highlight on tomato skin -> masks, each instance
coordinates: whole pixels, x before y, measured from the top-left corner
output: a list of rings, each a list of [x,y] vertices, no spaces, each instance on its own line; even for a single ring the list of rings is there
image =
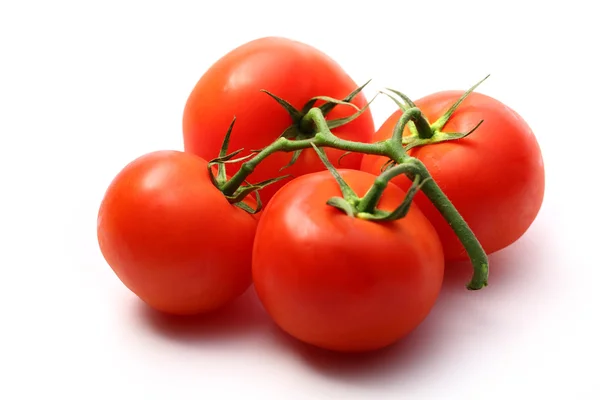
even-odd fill
[[[536,218],[542,205],[545,188],[544,164],[540,147],[532,130],[525,120],[513,110],[498,100],[482,93],[472,92],[461,104],[443,127],[443,132],[467,132],[483,120],[480,126],[468,136],[459,140],[425,145],[408,150],[408,154],[422,161],[438,184],[471,228],[487,254],[491,254],[507,247],[519,239],[529,228]],[[443,244],[446,261],[460,261],[469,259],[464,248],[451,228],[439,212],[423,194],[419,192],[414,201],[435,227]],[[464,92],[460,91],[442,91],[426,96],[414,102],[432,125]],[[390,138],[396,123],[403,113],[399,109],[385,121],[374,136],[373,142]],[[387,160],[383,157],[368,155],[363,158],[361,170],[376,174]],[[410,186],[410,180],[401,176],[392,181],[405,190]],[[403,133],[404,137],[411,134],[406,128]]]
[[[339,196],[340,190],[335,180],[328,171],[304,175],[294,179],[279,190],[264,210],[258,225],[254,244],[252,270],[255,290],[266,311],[281,329],[302,342],[325,349],[342,352],[361,352],[379,349],[393,344],[415,329],[427,316],[438,298],[444,274],[443,250],[434,228],[414,204],[404,218],[388,222],[372,221],[350,216],[326,203],[332,196]],[[375,180],[375,175],[355,170],[339,170],[341,175],[359,196],[363,196]],[[389,184],[378,206],[383,210],[392,211],[404,200],[405,192],[393,184]]]
[[[236,117],[236,126],[231,137],[230,150],[244,149],[244,153],[265,147],[278,138],[293,122],[288,112],[279,104],[262,90],[266,90],[286,101],[299,110],[312,98],[318,96],[327,96],[341,100],[360,86],[343,69],[336,61],[321,51],[307,44],[281,37],[263,37],[243,44],[222,56],[197,81],[185,103],[182,120],[184,150],[209,160],[219,153],[223,135],[232,118]],[[362,142],[369,142],[376,131],[370,109],[349,123],[332,130],[337,137]],[[249,179],[252,184],[281,175],[280,169],[290,161],[292,154],[279,153],[273,155],[260,164]],[[326,169],[313,152],[302,152],[298,160],[285,172],[295,177]],[[337,164],[344,151],[328,148],[326,152],[329,158],[336,161],[336,166],[359,170],[362,157],[361,153],[347,155]],[[348,117],[357,111],[350,106],[336,106],[327,116],[328,120]],[[261,198],[264,204],[290,179],[286,179],[261,190]],[[361,109],[368,104],[362,91],[351,102]],[[240,164],[227,165],[227,174],[232,175],[239,169]]]
[[[251,284],[251,262],[252,246],[257,223],[256,217],[231,204],[211,181],[205,160],[188,153],[167,150],[153,152],[137,158],[122,169],[108,187],[98,213],[97,233],[100,249],[106,261],[123,284],[151,307],[165,313],[180,315],[199,314],[219,309],[245,292]]]

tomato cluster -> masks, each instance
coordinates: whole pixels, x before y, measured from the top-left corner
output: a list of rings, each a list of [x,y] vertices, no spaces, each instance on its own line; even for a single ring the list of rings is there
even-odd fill
[[[529,126],[515,111],[489,96],[474,92],[439,92],[414,101],[397,91],[399,109],[376,131],[367,99],[356,83],[334,60],[312,46],[284,38],[268,37],[251,41],[227,53],[207,70],[192,90],[183,112],[184,150],[160,150],[137,158],[123,168],[108,187],[98,213],[98,242],[104,258],[124,285],[153,308],[169,314],[188,315],[218,310],[244,293],[253,284],[264,309],[281,329],[303,342],[335,351],[366,351],[385,347],[400,339],[424,321],[437,300],[446,266],[453,261],[470,259],[481,274],[471,290],[487,285],[487,254],[503,249],[523,235],[537,216],[544,195],[544,168],[540,148]]]

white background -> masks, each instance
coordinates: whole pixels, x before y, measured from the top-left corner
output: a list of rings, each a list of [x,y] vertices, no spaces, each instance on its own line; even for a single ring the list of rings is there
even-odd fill
[[[437,2],[325,1],[168,2],[3,1],[0,6],[0,367],[0,399],[44,399],[55,395],[65,399],[395,399],[544,398],[550,394],[598,399],[598,277],[598,161],[599,64],[596,58],[600,33],[592,2],[454,1]],[[101,257],[95,237],[97,207],[110,180],[128,161],[150,150],[182,147],[181,118],[185,101],[196,80],[220,56],[246,41],[269,35],[285,36],[312,44],[331,55],[359,82],[374,78],[367,94],[384,87],[395,87],[415,98],[443,89],[466,89],[490,72],[491,76],[479,89],[516,109],[536,132],[546,161],[547,195],[539,217],[521,241],[492,257],[490,287],[476,293],[463,290],[469,267],[449,275],[438,303],[428,319],[407,340],[379,354],[356,359],[329,356],[299,345],[275,329],[250,292],[218,317],[205,321],[176,321],[151,313],[121,284]],[[372,107],[377,126],[394,110],[394,105],[381,97]]]

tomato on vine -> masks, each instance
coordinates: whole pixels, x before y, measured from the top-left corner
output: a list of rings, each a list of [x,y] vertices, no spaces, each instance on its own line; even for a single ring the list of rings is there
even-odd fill
[[[232,204],[213,182],[214,178],[209,171],[207,161],[189,153],[165,150],[153,152],[139,157],[124,167],[110,184],[102,201],[98,215],[97,234],[101,251],[107,262],[118,277],[129,289],[150,306],[165,313],[184,315],[201,313],[218,309],[245,292],[251,283],[251,253],[257,222],[256,216],[243,208],[257,206],[252,197],[247,197],[242,208]]]
[[[379,194],[376,208],[364,204],[370,196],[376,176],[365,172],[353,170],[340,170],[333,175],[328,171],[307,174],[288,183],[275,195],[265,209],[258,225],[253,252],[253,280],[258,297],[271,317],[280,328],[299,340],[322,348],[344,352],[370,351],[391,345],[413,330],[425,319],[437,299],[443,278],[444,264],[442,247],[433,226],[417,208],[409,206],[416,187],[407,193],[392,184]],[[358,195],[364,195],[362,204]]]
[[[445,91],[432,94],[413,102],[401,93],[396,91],[407,103],[389,117],[375,134],[373,142],[390,139],[402,116],[409,110],[416,115],[415,125],[407,125],[402,134],[407,153],[421,161],[470,227],[486,252],[490,254],[507,247],[521,237],[534,221],[541,207],[544,196],[545,184],[544,165],[540,147],[532,130],[519,114],[501,102],[484,94],[473,92],[477,84],[465,93],[458,91]],[[415,196],[415,202],[435,227],[441,239],[447,261],[466,260],[468,255],[455,233],[436,207],[422,193]],[[379,173],[390,158],[368,154],[363,159],[361,169],[371,173]],[[405,176],[399,176],[392,181],[405,190],[411,183]]]
[[[215,62],[201,77],[191,92],[186,102],[183,115],[184,150],[210,160],[218,152],[222,141],[222,134],[233,117],[237,117],[237,134],[231,138],[231,148],[249,151],[266,147],[283,134],[290,138],[301,138],[310,136],[314,129],[304,114],[314,105],[321,106],[335,134],[341,138],[362,142],[370,141],[374,132],[374,125],[370,110],[366,108],[367,102],[362,92],[356,92],[357,85],[338,63],[324,53],[309,45],[281,37],[264,37],[244,44],[234,49]],[[253,183],[278,176],[280,169],[294,159],[293,163],[286,172],[294,176],[324,170],[323,165],[312,152],[303,152],[292,155],[283,153],[274,154],[258,166],[249,179]],[[356,110],[349,106],[330,102],[331,98],[344,99],[365,111],[355,119],[340,126],[340,121],[354,114]],[[359,152],[344,157],[339,165],[346,168],[359,169],[362,157]],[[265,204],[286,181],[281,181],[263,189],[261,195]],[[331,159],[338,161],[344,152],[331,148],[325,151]],[[227,172],[231,175],[238,171],[240,164],[227,165]]]

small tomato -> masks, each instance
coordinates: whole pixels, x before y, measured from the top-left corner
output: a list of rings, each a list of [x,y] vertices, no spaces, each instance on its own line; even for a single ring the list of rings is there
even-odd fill
[[[106,191],[98,214],[97,233],[102,254],[119,279],[134,293],[150,306],[162,312],[181,315],[201,313],[217,309],[245,292],[251,283],[251,254],[257,220],[254,216],[231,204],[211,181],[206,161],[191,154],[177,151],[157,151],[143,156],[128,164],[114,179]]]
[[[392,344],[417,327],[427,316],[437,299],[443,279],[444,263],[442,248],[434,228],[417,207],[412,207],[404,218],[388,222],[376,222],[352,217],[325,203],[332,197],[341,195],[338,183],[328,171],[304,175],[289,182],[274,196],[264,211],[258,226],[254,245],[252,273],[257,294],[268,313],[282,330],[301,341],[326,349],[345,352],[371,351]],[[363,196],[377,177],[365,172],[353,170],[339,170],[340,174],[358,196]],[[377,207],[388,212],[394,209],[405,199],[405,191],[390,183]]]
[[[443,128],[443,132],[468,132],[482,120],[482,124],[470,135],[462,139],[426,145],[409,149],[408,154],[422,161],[438,184],[471,228],[488,255],[508,246],[521,237],[534,221],[541,207],[544,195],[545,181],[544,166],[541,151],[533,132],[521,116],[498,100],[480,93],[472,92],[452,115]],[[468,256],[463,246],[447,222],[424,194],[419,192],[414,201],[435,227],[441,239],[447,261],[467,260]],[[437,121],[464,93],[459,91],[446,91],[432,94],[414,102],[429,122]],[[388,118],[377,132],[373,141],[385,140],[391,137],[395,126],[403,112],[399,110]],[[361,169],[371,173],[378,173],[387,160],[379,156],[364,156]],[[406,190],[412,183],[404,176],[399,176],[392,181]],[[404,136],[411,134],[408,128],[404,130]]]

